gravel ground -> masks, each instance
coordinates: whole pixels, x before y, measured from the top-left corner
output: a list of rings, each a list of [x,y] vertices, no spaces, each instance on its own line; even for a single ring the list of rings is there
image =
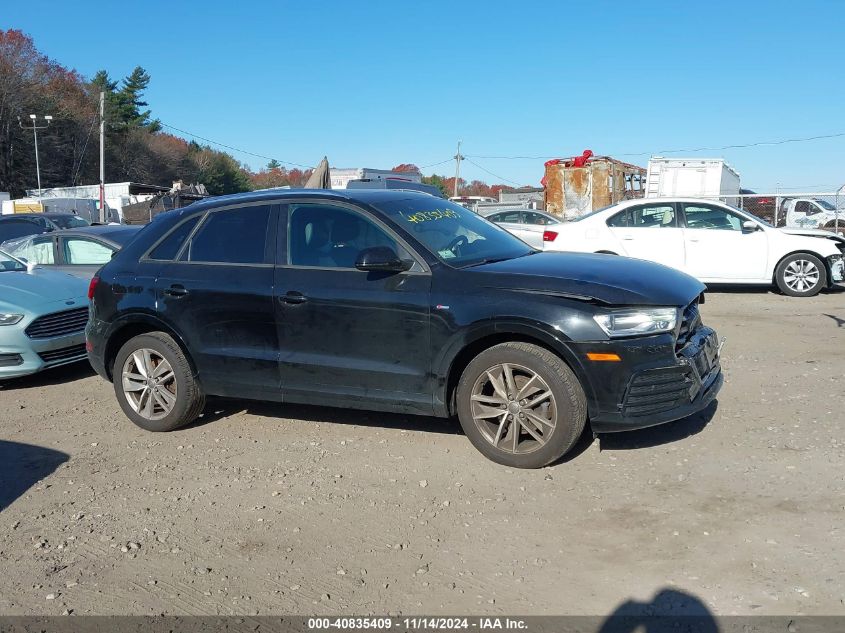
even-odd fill
[[[728,339],[722,359],[727,381],[717,404],[700,415],[657,428],[592,440],[588,433],[564,462],[539,471],[517,471],[489,463],[471,447],[454,421],[309,407],[214,399],[199,422],[171,434],[151,434],[134,427],[120,412],[110,387],[82,364],[3,384],[0,388],[0,565],[0,614],[423,614],[606,614],[627,601],[648,603],[659,595],[663,612],[682,612],[698,599],[716,614],[845,614],[845,527],[845,441],[842,434],[845,372],[845,292],[835,291],[802,301],[764,292],[712,292],[702,310],[704,320]]]

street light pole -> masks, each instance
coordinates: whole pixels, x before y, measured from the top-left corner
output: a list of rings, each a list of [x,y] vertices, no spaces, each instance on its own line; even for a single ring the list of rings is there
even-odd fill
[[[38,190],[38,196],[40,199],[42,191],[40,175],[40,165],[38,149],[37,132],[38,129],[45,129],[49,127],[53,118],[51,115],[46,115],[42,117],[46,122],[46,124],[41,126],[37,125],[38,116],[34,114],[30,114],[29,117],[32,121],[32,126],[24,126],[20,117],[18,117],[19,125],[22,129],[27,129],[31,127],[34,137],[35,154]]]

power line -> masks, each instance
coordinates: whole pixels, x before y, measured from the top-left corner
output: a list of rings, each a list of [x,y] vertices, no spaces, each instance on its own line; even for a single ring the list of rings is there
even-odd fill
[[[717,147],[704,147],[653,151],[630,153],[625,153],[613,154],[619,156],[640,156],[687,152],[712,151],[717,151],[729,149],[736,149],[763,146],[769,146],[836,138],[845,137],[845,132],[838,133],[819,135],[807,137],[783,139],[774,141],[762,141],[750,143],[728,145]],[[482,155],[469,155],[469,157],[481,159],[524,160],[549,160],[558,156],[504,156]]]
[[[274,160],[280,163],[291,165],[308,169],[313,169],[313,166],[305,165],[290,161],[287,161],[272,157],[255,153],[209,139],[193,133],[159,121],[162,126],[200,140],[237,152],[270,161]]]
[[[468,162],[485,172],[494,177],[502,181],[507,182],[513,184],[517,186],[523,186],[519,183],[511,180],[498,175],[488,170],[465,156],[463,158]]]
[[[95,116],[92,121],[92,125],[90,127],[84,144],[80,154],[78,166],[74,170],[74,174],[72,180],[72,185],[76,185],[83,166],[85,152],[92,132],[98,121],[98,117]]]
[[[448,162],[450,162],[454,160],[454,158],[450,157],[450,158],[431,164],[419,167],[419,169],[426,169],[432,167],[438,166]]]

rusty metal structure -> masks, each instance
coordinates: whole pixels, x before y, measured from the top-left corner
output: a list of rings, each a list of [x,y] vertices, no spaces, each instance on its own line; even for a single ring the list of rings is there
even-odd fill
[[[544,196],[546,212],[567,219],[573,219],[622,200],[643,197],[647,172],[645,168],[614,159],[608,156],[593,156],[592,150],[585,150],[581,156],[550,160],[545,163],[545,174],[542,181],[545,191]]]

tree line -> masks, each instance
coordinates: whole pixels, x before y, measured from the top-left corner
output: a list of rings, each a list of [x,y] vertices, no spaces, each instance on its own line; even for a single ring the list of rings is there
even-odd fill
[[[90,80],[39,52],[32,38],[18,29],[0,30],[0,191],[10,192],[13,197],[22,197],[27,189],[36,189],[36,165],[30,114],[53,115],[53,120],[47,128],[38,130],[39,158],[42,188],[99,183],[99,93],[105,92],[105,182],[129,181],[168,186],[178,180],[204,184],[211,195],[219,195],[280,186],[302,186],[311,174],[311,169],[288,169],[272,160],[262,169],[253,171],[226,152],[165,132],[143,97],[152,78],[140,65],[122,79],[113,79],[106,70],[100,70]],[[506,186],[460,180],[460,195],[495,195]],[[453,195],[454,178],[432,175],[422,180],[438,187],[447,195]],[[419,171],[414,164],[405,163],[394,168],[401,171]]]

